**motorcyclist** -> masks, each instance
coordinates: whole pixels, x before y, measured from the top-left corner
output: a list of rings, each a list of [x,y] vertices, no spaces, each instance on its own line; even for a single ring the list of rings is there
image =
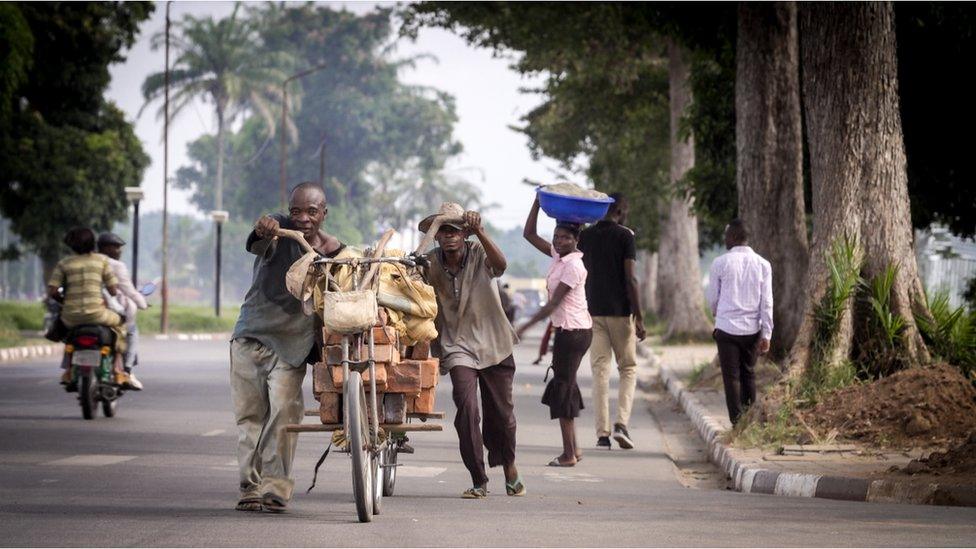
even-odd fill
[[[126,349],[124,319],[107,307],[102,296],[103,285],[113,297],[119,294],[118,281],[111,268],[108,257],[95,253],[96,235],[92,229],[85,227],[75,227],[66,233],[64,243],[76,254],[61,260],[54,269],[48,282],[48,298],[64,301],[60,319],[68,329],[87,324],[103,325],[112,329],[116,336],[114,363],[117,384],[125,385],[130,381],[123,369],[122,358]],[[71,382],[70,367],[62,376],[61,383],[68,386]],[[63,297],[59,294],[59,288],[64,288]]]
[[[126,333],[127,350],[124,357],[124,370],[129,375],[128,388],[141,391],[143,385],[132,372],[137,360],[138,330],[136,323],[137,310],[149,308],[145,298],[135,287],[126,266],[120,259],[125,241],[115,234],[110,232],[106,232],[99,235],[97,243],[99,253],[108,257],[111,268],[118,282],[119,293],[117,300],[124,310]]]

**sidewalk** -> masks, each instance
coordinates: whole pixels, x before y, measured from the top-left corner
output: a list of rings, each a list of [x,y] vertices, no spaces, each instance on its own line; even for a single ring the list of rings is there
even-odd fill
[[[893,466],[901,467],[926,453],[921,451],[880,453],[850,443],[818,447],[787,446],[785,451],[735,448],[723,442],[721,435],[731,427],[722,391],[709,388],[688,391],[684,385],[696,364],[711,360],[715,354],[714,345],[698,344],[679,346],[658,346],[651,350],[659,359],[642,361],[640,367],[645,375],[657,373],[661,381],[695,425],[699,434],[707,444],[710,460],[725,472],[733,488],[738,491],[799,497],[816,497],[856,501],[948,505],[976,506],[976,486],[944,486],[934,483],[881,478]]]

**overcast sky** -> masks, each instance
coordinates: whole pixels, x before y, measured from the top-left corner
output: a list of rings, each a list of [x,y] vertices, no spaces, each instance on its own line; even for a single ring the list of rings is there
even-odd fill
[[[464,152],[449,164],[448,169],[456,170],[481,187],[485,201],[499,204],[487,217],[499,227],[508,228],[522,224],[532,199],[532,188],[520,182],[525,178],[540,181],[553,181],[554,161],[532,161],[528,151],[526,137],[507,128],[540,102],[539,96],[520,93],[519,88],[536,84],[508,68],[510,60],[493,57],[490,50],[473,48],[451,33],[437,29],[423,29],[415,43],[402,40],[395,55],[404,57],[420,53],[433,54],[439,61],[424,60],[402,72],[404,82],[431,86],[449,92],[455,97],[459,119],[454,136],[464,145]],[[139,37],[126,61],[111,68],[112,80],[108,94],[136,123],[136,132],[152,159],[142,184],[147,196],[143,206],[143,212],[162,209],[162,122],[156,118],[156,104],[135,119],[142,104],[141,85],[147,74],[164,69],[163,50],[152,52],[149,45],[152,35],[164,29],[165,4],[160,2],[151,19],[143,23]],[[170,127],[170,178],[179,167],[187,164],[186,145],[204,133],[216,131],[212,111],[202,102],[184,111]],[[173,2],[170,19],[179,20],[183,14],[225,16],[233,9],[233,2]],[[188,192],[170,189],[170,212],[202,214],[188,201]],[[356,13],[366,13],[379,4],[373,2],[328,2],[335,8],[344,7]]]

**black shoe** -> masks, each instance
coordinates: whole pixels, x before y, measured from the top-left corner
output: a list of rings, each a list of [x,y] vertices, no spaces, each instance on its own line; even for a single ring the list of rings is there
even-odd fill
[[[599,436],[596,445],[598,447],[606,447],[609,451],[612,447],[609,436]]]
[[[615,424],[613,437],[622,449],[630,449],[634,448],[634,444],[629,435],[625,426],[621,424]]]

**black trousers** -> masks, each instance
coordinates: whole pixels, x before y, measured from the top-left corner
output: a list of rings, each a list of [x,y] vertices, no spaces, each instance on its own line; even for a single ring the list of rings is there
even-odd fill
[[[717,329],[712,332],[717,345],[729,417],[733,425],[737,423],[745,408],[752,404],[756,399],[755,366],[758,356],[758,346],[760,333],[749,335],[732,335]]]
[[[510,355],[500,363],[480,370],[457,365],[449,370],[453,386],[452,394],[457,410],[454,423],[459,439],[459,447],[462,460],[470,474],[474,485],[482,485],[488,482],[484,459],[484,448],[488,450],[488,464],[492,467],[514,463],[516,444],[516,421],[514,413],[513,386],[515,368],[514,357]],[[482,418],[479,412],[478,393],[480,387]]]

